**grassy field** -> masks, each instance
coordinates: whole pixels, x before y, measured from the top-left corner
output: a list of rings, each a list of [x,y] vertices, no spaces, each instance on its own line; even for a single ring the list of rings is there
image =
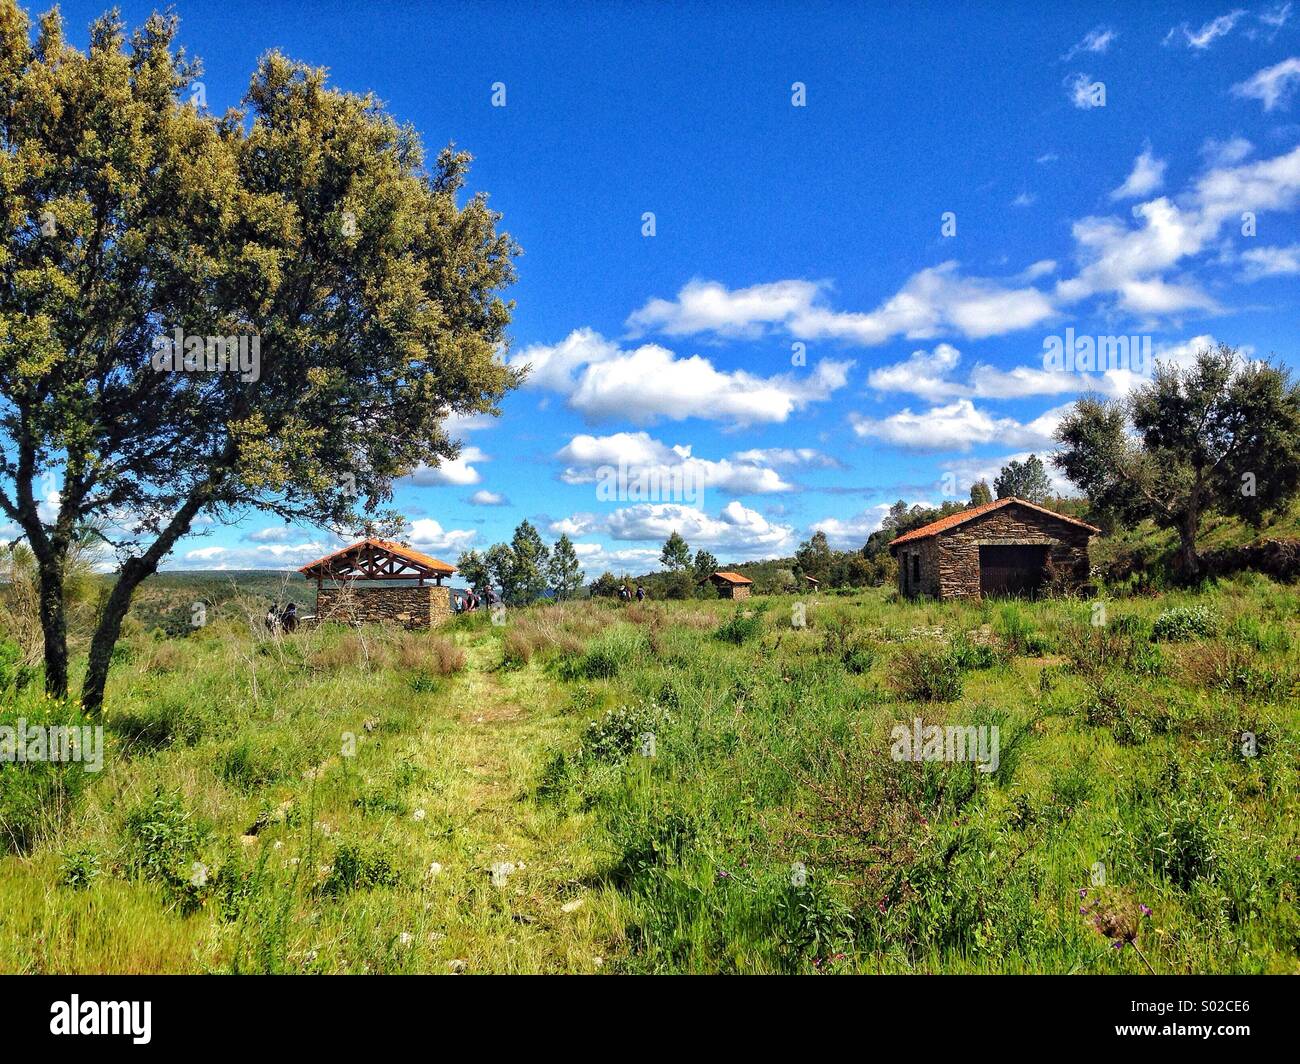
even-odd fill
[[[104,769],[0,766],[0,970],[8,972],[1300,972],[1300,589],[1245,575],[1204,591],[1105,601],[900,603],[885,589],[840,596],[625,605],[603,600],[512,611],[498,628],[483,614],[457,619],[439,634],[321,628],[274,640],[243,619],[219,613],[187,639],[137,629],[123,644],[110,684]],[[1000,757],[993,773],[968,762],[895,760],[890,730],[915,722],[998,727]],[[7,695],[0,722],[75,719],[30,688]]]

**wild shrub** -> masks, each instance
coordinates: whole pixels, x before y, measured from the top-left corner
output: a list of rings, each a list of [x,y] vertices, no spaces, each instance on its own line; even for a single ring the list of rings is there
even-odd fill
[[[608,711],[604,715],[589,722],[583,734],[579,750],[579,761],[616,764],[624,760],[643,745],[644,736],[656,734],[670,719],[666,711],[652,704],[644,703]]]
[[[1004,604],[998,611],[992,626],[1010,654],[1021,656],[1040,656],[1049,652],[1050,647],[1046,639],[1038,634],[1018,604]]]
[[[846,671],[856,675],[868,672],[874,663],[875,655],[863,634],[842,621],[832,619],[826,626],[823,633],[822,654],[841,662]]]
[[[59,828],[94,775],[86,771],[86,763],[81,761],[58,761],[47,758],[41,760],[29,760],[22,764],[0,763],[0,852],[25,854]],[[82,716],[75,705],[39,697],[33,691],[31,696],[23,695],[7,706],[0,707],[0,724],[15,731],[13,739],[4,738],[6,756],[13,758],[17,750],[8,748],[8,744],[27,743],[18,730],[20,717],[28,728],[59,726],[80,728],[92,723]]]
[[[1205,605],[1196,605],[1172,607],[1160,613],[1153,624],[1151,638],[1155,641],[1182,641],[1214,635],[1217,621],[1213,613]]]
[[[201,876],[196,877],[194,867],[202,846],[209,834],[209,829],[195,819],[186,807],[180,792],[159,789],[128,812],[121,826],[122,864],[128,875],[161,885],[167,895],[191,906],[197,903],[204,884]]]
[[[464,669],[467,655],[452,640],[440,635],[425,633],[403,633],[395,648],[396,661],[399,667],[406,670],[413,670],[436,676],[450,676]]]
[[[951,653],[959,668],[969,671],[991,668],[1001,663],[1002,659],[995,647],[987,643],[973,641],[967,633],[961,632],[952,640]]]
[[[742,606],[737,608],[732,618],[715,630],[714,636],[717,640],[735,645],[741,645],[751,642],[761,636],[764,629],[764,616],[767,607],[765,603],[747,612]]]
[[[1183,674],[1187,682],[1203,689],[1264,701],[1274,701],[1288,696],[1297,683],[1294,674],[1278,663],[1271,661],[1248,645],[1215,641],[1189,649],[1180,658]]]
[[[391,857],[376,845],[363,845],[353,842],[345,842],[336,849],[328,874],[318,889],[325,896],[337,897],[358,890],[397,886],[400,880],[399,873]]]
[[[621,668],[644,656],[647,646],[645,634],[638,629],[616,628],[608,631],[594,640],[580,658],[567,657],[562,660],[561,673],[566,679],[609,679],[617,675]]]
[[[1140,691],[1130,682],[1116,674],[1099,671],[1086,677],[1087,694],[1080,708],[1082,717],[1088,726],[1107,728],[1117,744],[1122,746],[1141,745],[1154,735],[1167,733],[1171,724],[1171,717],[1166,707],[1144,705]]]
[[[888,684],[900,700],[930,702],[954,702],[961,699],[964,687],[962,669],[956,657],[949,648],[939,648],[918,644],[908,644],[900,648],[894,655]]]
[[[1224,634],[1228,639],[1262,653],[1285,653],[1293,647],[1291,637],[1284,626],[1263,623],[1257,617],[1250,614],[1242,614],[1233,620],[1226,629]]]
[[[60,884],[74,890],[87,889],[101,873],[101,856],[95,851],[88,848],[80,848],[64,855],[61,863]]]
[[[525,667],[531,659],[534,649],[533,642],[527,633],[516,627],[506,631],[502,641],[502,665],[508,669],[515,669]]]
[[[173,695],[168,695],[141,705],[132,705],[109,716],[106,725],[120,739],[127,752],[150,752],[173,746],[194,746],[213,729],[213,722],[204,706],[195,700]]]

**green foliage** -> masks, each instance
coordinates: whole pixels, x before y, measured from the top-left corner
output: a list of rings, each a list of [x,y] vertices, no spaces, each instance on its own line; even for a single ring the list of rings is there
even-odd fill
[[[1017,460],[1013,460],[1002,468],[994,483],[994,489],[998,499],[1013,497],[1040,504],[1051,498],[1053,494],[1050,481],[1043,463],[1036,455],[1031,454],[1023,463]],[[972,489],[972,504],[974,501],[974,489]]]
[[[607,711],[604,715],[589,722],[584,732],[579,749],[579,761],[612,764],[620,763],[643,745],[646,735],[655,735],[657,748],[657,734],[670,719],[667,712],[652,704],[646,703]]]
[[[1156,619],[1152,627],[1151,638],[1156,641],[1182,641],[1211,636],[1217,627],[1217,619],[1207,608],[1201,605],[1176,606],[1162,612]]]
[[[961,663],[951,649],[914,644],[901,647],[894,657],[889,682],[896,695],[902,700],[929,702],[954,702],[961,698],[964,686]]]
[[[81,848],[64,855],[60,879],[61,885],[75,890],[88,889],[101,874],[101,857],[96,851],[86,848]]]
[[[673,572],[683,572],[689,569],[691,565],[691,559],[689,546],[680,533],[675,530],[669,535],[661,551],[660,561],[663,566]]]
[[[199,902],[205,883],[205,873],[196,868],[201,847],[208,837],[209,829],[194,818],[178,791],[164,792],[160,787],[148,798],[129,811],[122,824],[122,862],[127,874],[161,885],[167,897],[180,901],[183,908],[191,908]]]
[[[319,888],[320,893],[327,897],[335,897],[348,894],[354,891],[396,886],[400,880],[400,875],[390,855],[376,844],[362,844],[354,842],[343,842],[335,851],[327,874]]]
[[[715,630],[714,637],[723,642],[739,645],[751,642],[760,637],[764,629],[765,621],[766,603],[751,608],[737,607],[732,618]]]
[[[550,556],[548,570],[548,582],[557,599],[562,601],[572,597],[582,585],[582,568],[573,544],[567,535],[562,534],[555,544]]]

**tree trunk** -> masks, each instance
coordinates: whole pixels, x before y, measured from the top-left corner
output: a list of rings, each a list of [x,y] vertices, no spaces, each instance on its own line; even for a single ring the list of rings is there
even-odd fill
[[[134,557],[125,564],[102,610],[91,643],[87,668],[82,689],[82,705],[85,712],[97,717],[101,711],[113,650],[120,635],[122,623],[129,609],[134,590],[154,570]]]
[[[1200,573],[1201,567],[1196,545],[1197,521],[1191,517],[1185,517],[1180,523],[1178,528],[1180,543],[1178,558],[1180,571],[1189,580],[1195,579]]]
[[[64,699],[68,692],[68,660],[63,579],[64,575],[62,559],[56,556],[38,559],[39,591],[39,613],[43,636],[45,692],[53,698]]]

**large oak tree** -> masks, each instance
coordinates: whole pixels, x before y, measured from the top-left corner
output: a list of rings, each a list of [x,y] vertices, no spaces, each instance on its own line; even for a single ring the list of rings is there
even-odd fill
[[[62,697],[69,684],[62,584],[70,545],[88,528],[100,530],[117,555],[116,580],[97,619],[81,696],[88,711],[100,710],[112,650],[134,591],[202,517],[223,521],[251,508],[341,529],[390,498],[392,481],[420,465],[454,457],[459,447],[443,426],[449,413],[490,412],[519,378],[499,358],[512,308],[500,293],[513,279],[514,246],[481,196],[461,198],[469,158],[449,147],[427,166],[416,133],[391,119],[375,99],[333,90],[323,72],[272,53],[260,60],[240,109],[216,117],[200,106],[199,67],[176,46],[177,20],[156,14],[129,37],[116,13],[95,21],[85,53],[66,44],[58,13],[43,15],[36,30],[14,0],[0,0],[0,509],[31,547],[38,566],[47,691]],[[258,373],[178,372],[155,368],[156,339],[178,330],[197,337],[252,336],[261,343]]]

